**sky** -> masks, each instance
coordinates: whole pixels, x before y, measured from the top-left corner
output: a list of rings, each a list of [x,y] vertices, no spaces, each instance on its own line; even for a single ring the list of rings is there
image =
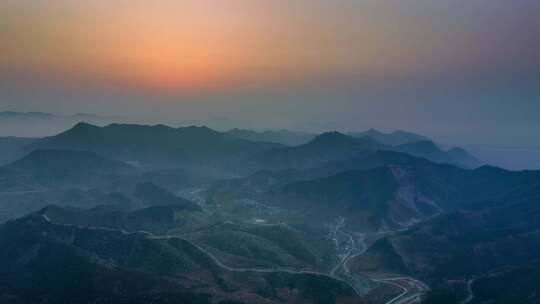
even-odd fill
[[[384,130],[403,129],[419,132],[446,142],[504,148],[540,147],[540,0],[177,0],[25,0],[0,0],[0,110],[51,112],[61,114],[84,112],[126,117],[147,122],[165,122],[171,124],[208,124],[215,127],[286,128],[311,131],[334,130],[361,130],[372,127]]]

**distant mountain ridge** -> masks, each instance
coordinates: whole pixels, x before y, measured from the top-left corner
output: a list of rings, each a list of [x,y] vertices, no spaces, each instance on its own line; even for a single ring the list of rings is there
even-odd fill
[[[459,165],[468,168],[474,168],[482,165],[482,162],[462,148],[453,148],[447,151],[445,151],[440,148],[432,141],[427,140],[407,144],[403,144],[392,148],[392,150],[413,155],[419,157],[423,157],[432,161],[440,163],[446,163]]]
[[[324,133],[319,135],[309,142],[303,145],[270,150],[262,153],[256,157],[256,161],[269,168],[278,169],[284,169],[288,168],[301,169],[323,165],[325,163],[333,162],[361,157],[378,150],[395,151],[409,154],[413,156],[422,157],[435,162],[453,164],[468,168],[478,167],[482,163],[464,150],[457,148],[447,151],[440,149],[434,142],[427,140],[418,141],[411,143],[392,146],[381,143],[371,136],[355,137],[334,131]]]
[[[54,118],[87,118],[94,119],[101,118],[99,119],[108,118],[120,118],[118,117],[100,116],[100,115],[89,113],[78,113],[70,115],[60,115],[44,112],[26,112],[8,111],[0,112],[0,119],[5,118],[19,118],[36,119],[43,118],[41,119]]]
[[[379,131],[375,129],[370,129],[363,132],[355,132],[347,133],[351,136],[356,137],[364,137],[368,136],[383,144],[391,146],[395,146],[417,142],[422,141],[431,141],[428,137],[414,133],[400,130],[397,130],[390,133],[386,133]]]
[[[436,162],[445,163],[458,164],[464,167],[473,168],[482,165],[481,161],[462,148],[454,147],[447,151],[442,150],[432,139],[425,136],[410,132],[399,130],[394,131],[390,133],[385,133],[372,128],[363,132],[349,133],[350,136],[357,137],[370,137],[383,144],[390,146],[389,150],[407,153],[416,156],[423,157]]]
[[[311,167],[327,162],[349,158],[359,154],[374,151],[385,147],[385,146],[368,137],[358,138],[351,137],[339,132],[327,132],[319,135],[309,142],[299,146],[274,149],[263,152],[255,157],[255,161],[264,166],[274,169],[281,169],[290,168],[299,169]]]
[[[259,132],[251,130],[234,128],[226,132],[230,134],[245,139],[257,141],[263,141],[281,143],[286,145],[295,146],[307,143],[322,134],[317,134],[305,132],[299,132],[287,130],[270,130]],[[351,132],[343,133],[349,136],[360,138],[365,137],[369,137],[384,145],[394,146],[422,141],[432,140],[425,136],[410,132],[399,130],[394,131],[390,133],[385,133],[372,128],[363,132]]]
[[[111,159],[141,163],[145,165],[192,165],[196,164],[203,165],[223,165],[228,161],[236,160],[272,148],[281,147],[281,145],[273,143],[254,142],[241,139],[204,127],[186,127],[174,128],[163,125],[150,126],[130,124],[113,124],[101,127],[86,123],[80,123],[72,128],[58,135],[41,139],[28,146],[28,150],[47,148],[74,149],[91,151]]]
[[[80,122],[86,122],[98,125],[104,125],[127,119],[117,116],[104,116],[88,113],[80,113],[69,115],[60,115],[42,112],[25,112],[5,111],[0,113],[0,136],[35,137],[42,137],[60,133]]]
[[[271,153],[259,157],[258,162],[283,168],[287,166],[310,166],[310,163],[348,158],[354,153],[381,149],[398,151],[424,157],[434,161],[457,164],[467,167],[476,167],[482,163],[465,150],[456,148],[446,151],[440,150],[428,137],[405,131],[395,131],[391,133],[384,133],[372,128],[364,132],[344,134],[337,132],[328,132],[317,135],[308,133],[284,130],[259,132],[243,129],[234,129],[224,132],[219,132],[206,127],[186,127],[174,128],[163,125],[107,124],[106,121],[113,118],[84,113],[64,116],[41,112],[20,112],[6,111],[0,113],[0,128],[5,121],[14,121],[17,125],[0,129],[6,131],[12,129],[22,130],[31,125],[33,132],[48,129],[40,123],[52,119],[59,120],[58,124],[54,123],[54,128],[65,126],[59,134],[35,141],[32,145],[28,139],[29,147],[22,154],[36,148],[52,148],[88,150],[112,159],[118,158],[123,161],[146,162],[158,163],[160,158],[166,163],[176,158],[176,162],[190,162],[195,159],[215,161],[220,157],[222,162],[227,155],[237,159],[273,148],[281,148],[279,152],[275,151],[276,156],[270,156]],[[0,154],[0,163],[12,160],[20,148],[14,141],[0,140],[0,146],[5,142],[6,152]],[[256,146],[253,142],[259,143],[260,149],[248,148],[250,142],[252,147]],[[351,145],[352,141],[363,142],[363,147],[359,144]],[[287,151],[281,145],[294,146]],[[325,143],[316,143],[325,138],[329,141]],[[238,146],[233,148],[235,139]],[[169,149],[168,154],[162,149]],[[347,136],[356,140],[346,139]],[[115,146],[114,151],[109,151]]]
[[[293,146],[304,144],[308,142],[318,135],[304,132],[300,132],[285,130],[269,130],[260,132],[244,129],[240,129],[236,128],[227,131],[227,133],[237,137],[253,141],[258,141],[271,142],[278,143],[286,145]]]
[[[31,118],[47,118],[57,116],[49,113],[39,112],[26,112],[6,111],[2,111],[4,112],[0,112],[0,118],[20,118],[24,117]]]

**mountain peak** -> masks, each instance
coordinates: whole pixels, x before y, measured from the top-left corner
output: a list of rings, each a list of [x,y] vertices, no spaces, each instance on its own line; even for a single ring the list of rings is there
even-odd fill
[[[321,144],[331,144],[348,143],[352,143],[354,142],[353,138],[350,137],[344,134],[337,131],[329,131],[331,132],[326,132],[321,134],[314,138],[311,142],[313,145],[314,143]]]
[[[206,126],[187,126],[185,127],[180,127],[176,130],[186,131],[190,131],[193,132],[213,134],[219,133],[219,132],[213,129]]]
[[[80,122],[76,124],[72,129],[86,129],[93,128],[97,128],[99,127],[86,122]]]
[[[84,122],[79,122],[70,129],[69,129],[58,135],[56,136],[70,137],[77,138],[81,138],[83,135],[98,129],[100,129],[100,127]]]

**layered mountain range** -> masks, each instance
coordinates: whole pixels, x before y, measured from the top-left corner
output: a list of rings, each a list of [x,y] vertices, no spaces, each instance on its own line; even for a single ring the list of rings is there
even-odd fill
[[[32,139],[3,139],[2,158],[12,160],[0,167],[0,242],[0,303],[56,303],[60,302],[95,303],[343,303],[536,303],[537,286],[527,283],[534,277],[540,259],[537,216],[540,199],[540,171],[509,171],[486,165],[461,148],[444,149],[426,137],[402,131],[386,134],[373,130],[351,134],[329,132],[317,135],[291,132],[259,132],[235,129],[223,133],[204,127],[173,127],[114,124],[102,127],[83,123],[55,136]]]

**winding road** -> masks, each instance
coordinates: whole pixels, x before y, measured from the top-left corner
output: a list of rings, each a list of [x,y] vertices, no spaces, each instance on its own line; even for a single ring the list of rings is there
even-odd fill
[[[351,248],[332,270],[330,274],[308,270],[302,270],[287,268],[243,268],[233,267],[226,265],[222,262],[213,254],[204,248],[181,236],[170,236],[172,235],[159,236],[147,231],[139,231],[129,232],[125,230],[102,227],[81,226],[70,224],[56,223],[49,218],[45,212],[41,216],[48,222],[54,225],[60,226],[73,227],[81,229],[87,229],[121,233],[125,235],[136,234],[143,234],[149,239],[179,239],[187,242],[208,257],[219,267],[227,271],[236,272],[272,273],[277,272],[293,274],[308,274],[318,276],[326,277],[343,283],[350,287],[361,298],[361,293],[349,282],[335,275],[342,265],[346,274],[350,274],[349,263],[352,259],[365,253],[368,248],[365,242],[365,234],[359,232],[358,244],[350,234],[345,233],[350,240],[352,245]],[[408,304],[419,303],[422,297],[429,288],[427,285],[411,277],[402,276],[398,277],[375,279],[370,280],[380,284],[386,284],[401,289],[403,292],[383,304]],[[357,249],[357,245],[363,247],[357,254],[352,253]]]
[[[426,284],[413,278],[405,276],[401,276],[399,277],[395,277],[379,279],[369,279],[372,281],[377,283],[390,285],[398,288],[402,290],[400,294],[386,302],[383,304],[408,304],[419,303],[426,292],[430,290]],[[350,274],[349,262],[353,259],[362,255],[367,251],[368,247],[365,243],[366,234],[362,233],[358,233],[359,237],[357,240],[362,249],[357,253],[351,256],[354,247],[343,262],[343,267],[346,275]],[[352,241],[356,244],[353,237],[349,235]],[[339,263],[337,267],[340,267]]]
[[[386,302],[385,304],[407,304],[420,303],[424,294],[430,290],[428,286],[422,282],[410,277],[402,276],[404,277],[398,277],[379,279],[372,279],[372,281],[383,284],[391,285],[398,288],[402,290],[402,293],[401,293],[392,299]]]
[[[345,232],[345,235],[349,238],[352,245],[351,244],[351,248],[338,263],[331,272],[330,274],[331,276],[335,276],[335,274],[342,264],[344,265],[345,262],[348,261],[349,258],[356,247],[356,243],[350,234],[346,234]]]
[[[357,233],[359,236],[358,242],[359,244],[362,248],[358,253],[353,255],[349,255],[347,259],[343,262],[343,266],[346,274],[350,273],[349,265],[348,265],[351,260],[357,257],[362,255],[367,251],[368,247],[365,243],[365,234],[363,233]],[[351,238],[355,244],[354,240],[351,236]]]
[[[53,225],[78,228],[79,229],[101,230],[111,232],[118,232],[125,235],[136,234],[144,234],[149,239],[179,239],[187,242],[191,245],[210,258],[215,264],[221,268],[231,272],[239,272],[270,273],[279,272],[293,274],[307,274],[325,277],[338,281],[347,285],[359,296],[360,296],[354,287],[348,282],[342,279],[325,273],[307,270],[298,270],[287,268],[275,268],[271,269],[255,268],[241,268],[231,267],[221,262],[217,257],[207,250],[187,239],[179,236],[171,236],[167,235],[163,236],[159,236],[147,231],[137,231],[131,232],[121,229],[116,229],[101,227],[82,226],[70,224],[57,223],[53,221],[45,213],[41,215],[46,221]]]
[[[474,293],[472,289],[472,286],[476,280],[474,277],[473,279],[469,279],[467,282],[467,288],[468,296],[464,300],[459,303],[461,304],[467,304],[471,302],[474,298]]]

